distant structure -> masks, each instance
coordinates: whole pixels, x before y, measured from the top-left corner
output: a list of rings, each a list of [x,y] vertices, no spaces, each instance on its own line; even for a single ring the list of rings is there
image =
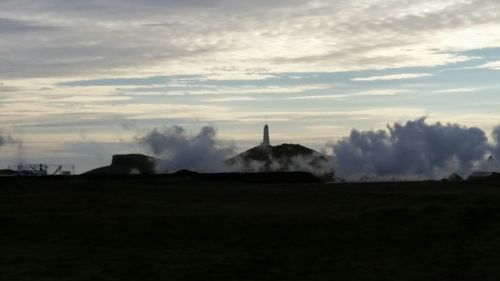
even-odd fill
[[[269,131],[269,127],[266,122],[264,127],[263,140],[262,145],[266,146],[270,146],[271,145],[270,142]]]
[[[9,165],[9,171],[12,171],[13,174],[19,176],[69,176],[75,174],[75,165],[55,165],[39,164],[19,163],[13,167]]]

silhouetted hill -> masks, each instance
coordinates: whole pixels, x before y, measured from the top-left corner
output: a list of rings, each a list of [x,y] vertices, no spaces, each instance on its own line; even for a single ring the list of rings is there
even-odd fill
[[[321,156],[319,153],[313,150],[299,144],[283,144],[276,146],[269,146],[261,145],[248,150],[239,155],[250,160],[269,160],[273,158],[277,159],[284,158],[290,158],[298,156],[303,156],[314,155]]]
[[[329,159],[320,153],[314,150],[298,144],[282,144],[277,146],[263,145],[257,146],[227,160],[226,164],[242,171],[249,172],[249,171],[264,172],[291,171],[305,171],[313,173],[318,176],[324,176],[326,175],[333,176],[333,170],[329,163]]]
[[[110,166],[101,167],[87,172],[82,175],[128,175],[133,174],[150,175],[155,174],[155,167],[158,160],[156,158],[140,154],[127,154],[123,155],[114,155]]]
[[[9,169],[4,169],[0,170],[0,176],[16,176],[20,174],[16,171]]]

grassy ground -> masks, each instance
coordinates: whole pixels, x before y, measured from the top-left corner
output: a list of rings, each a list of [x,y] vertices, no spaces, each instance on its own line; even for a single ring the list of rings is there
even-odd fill
[[[421,183],[375,184],[244,185],[137,179],[96,181],[75,178],[66,180],[39,180],[35,179],[0,182],[0,280],[289,280],[500,280],[500,184],[471,184]]]

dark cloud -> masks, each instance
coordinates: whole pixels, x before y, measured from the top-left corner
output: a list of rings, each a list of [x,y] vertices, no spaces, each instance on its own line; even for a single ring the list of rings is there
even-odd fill
[[[235,148],[233,144],[221,141],[216,136],[216,130],[212,127],[203,127],[197,135],[191,136],[186,134],[185,129],[179,126],[167,128],[161,130],[155,129],[144,137],[138,140],[143,144],[156,156],[161,159],[157,169],[161,172],[164,171],[175,171],[183,169],[188,169],[203,172],[213,172],[225,170],[224,161],[235,153]]]
[[[487,142],[486,134],[480,128],[469,128],[454,124],[427,124],[424,118],[400,124],[396,123],[385,130],[361,132],[353,129],[351,135],[332,145],[335,157],[337,172],[339,176],[353,179],[365,176],[371,177],[425,178],[437,178],[444,177],[454,172],[465,174],[470,173],[474,166],[484,160],[491,149]]]

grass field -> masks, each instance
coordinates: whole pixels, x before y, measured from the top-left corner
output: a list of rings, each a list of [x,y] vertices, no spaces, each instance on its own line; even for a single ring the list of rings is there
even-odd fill
[[[260,185],[130,178],[101,180],[75,178],[66,179],[24,179],[0,181],[0,280],[218,280],[489,280],[500,280],[500,183],[428,183]]]

